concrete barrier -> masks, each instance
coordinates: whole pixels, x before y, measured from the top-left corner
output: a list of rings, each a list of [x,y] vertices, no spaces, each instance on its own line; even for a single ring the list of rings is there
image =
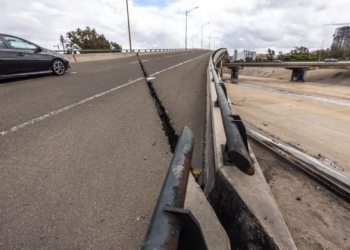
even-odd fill
[[[136,56],[136,53],[91,53],[87,54],[73,54],[75,55],[69,54],[64,55],[69,59],[70,63],[84,62],[95,61],[104,60],[108,60],[122,58]]]
[[[145,54],[149,55],[150,54],[162,54],[178,52],[183,52],[186,50],[170,50],[164,51],[166,50],[158,51],[143,51],[139,52],[139,50],[134,50],[134,52],[130,53],[131,52],[109,53],[98,53],[78,54],[73,54],[75,55],[69,54],[65,54],[65,55],[71,63],[84,62],[95,61],[104,60],[108,60],[122,58],[136,56],[138,52],[140,55]]]
[[[253,161],[255,172],[253,176],[246,175],[233,164],[226,161],[223,151],[225,150],[226,139],[221,116],[220,108],[215,105],[217,97],[209,62],[207,75],[208,83],[208,89],[207,110],[210,115],[207,120],[207,136],[212,134],[212,139],[207,141],[207,155],[205,171],[206,175],[205,188],[205,193],[225,229],[229,236],[232,249],[297,249],[286,225],[258,163],[252,150],[249,145],[249,154]],[[215,54],[219,58],[220,52]]]

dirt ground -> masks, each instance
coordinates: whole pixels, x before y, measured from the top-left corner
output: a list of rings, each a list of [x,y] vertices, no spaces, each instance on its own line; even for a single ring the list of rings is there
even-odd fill
[[[272,73],[265,69],[261,72],[246,71],[247,76],[239,74],[238,84],[225,83],[229,97],[234,106],[234,111],[242,117],[243,121],[317,158],[327,158],[333,162],[331,166],[345,174],[350,175],[350,161],[347,154],[350,150],[350,91],[350,70],[320,70],[312,74],[308,72],[306,83],[289,83],[290,71],[282,70]],[[322,185],[304,172],[253,140],[249,140],[251,145],[262,169],[269,185],[298,249],[350,249],[350,203],[328,190]],[[322,100],[306,98],[302,95],[321,97]],[[340,104],[330,103],[328,99],[340,100]],[[223,80],[228,79],[230,75],[224,75]],[[316,82],[309,82],[312,78]]]
[[[327,84],[313,83],[309,82],[305,83],[292,83],[288,81],[247,76],[239,76],[239,84],[226,84],[227,91],[236,111],[244,121],[261,130],[317,158],[325,158],[334,162],[333,167],[338,170],[350,175],[350,161],[348,155],[350,151],[350,86],[339,86],[331,87]],[[290,93],[313,95],[343,101],[349,105],[347,106],[306,98],[302,96],[296,96]],[[287,92],[275,92],[272,90],[283,90]],[[241,83],[246,83],[246,85],[241,85]]]
[[[294,241],[298,249],[302,250],[317,249],[350,249],[350,204],[341,198],[331,192],[319,183],[308,176],[301,170],[286,161],[259,143],[252,140],[248,140],[251,146],[277,203]]]

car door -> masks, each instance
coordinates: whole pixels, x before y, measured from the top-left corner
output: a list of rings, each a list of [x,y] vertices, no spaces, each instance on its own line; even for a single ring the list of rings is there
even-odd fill
[[[9,36],[3,36],[5,40],[9,43],[13,51],[14,51],[18,54],[21,69],[21,73],[25,73],[34,72],[44,71],[45,69],[43,61],[46,57],[46,55],[40,53],[40,48],[36,45],[30,42],[20,38]]]
[[[0,75],[9,75],[13,74],[20,73],[21,70],[20,67],[19,59],[16,52],[11,49],[8,45],[2,38],[0,35]]]

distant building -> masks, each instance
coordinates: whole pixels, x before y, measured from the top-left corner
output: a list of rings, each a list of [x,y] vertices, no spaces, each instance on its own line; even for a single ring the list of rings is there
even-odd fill
[[[338,28],[335,30],[335,34],[332,36],[334,37],[333,40],[332,47],[334,47],[336,46],[341,48],[345,50],[348,49],[350,49],[350,26],[345,26],[343,27]]]
[[[256,59],[259,60],[266,61],[267,59],[267,55],[262,53],[258,54],[256,54]]]
[[[237,52],[237,54],[235,49],[235,53],[234,57],[235,61],[239,60],[243,60],[245,61],[247,57],[250,58],[252,59],[250,60],[255,60],[256,58],[256,52],[251,50],[244,50],[240,52]]]

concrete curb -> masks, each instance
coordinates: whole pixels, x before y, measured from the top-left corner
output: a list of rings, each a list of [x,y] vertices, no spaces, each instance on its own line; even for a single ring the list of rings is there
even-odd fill
[[[254,163],[256,173],[252,177],[243,173],[235,166],[226,162],[223,157],[223,150],[226,143],[226,139],[222,121],[220,109],[215,107],[214,103],[217,99],[215,87],[212,81],[213,77],[209,65],[208,70],[208,85],[210,90],[209,95],[210,102],[208,107],[211,111],[211,118],[212,126],[207,128],[213,130],[213,146],[215,162],[214,166],[206,165],[207,183],[210,185],[205,187],[205,192],[230,238],[232,248],[245,249],[296,249],[295,244],[269,188],[263,174],[250,146],[250,155]]]

